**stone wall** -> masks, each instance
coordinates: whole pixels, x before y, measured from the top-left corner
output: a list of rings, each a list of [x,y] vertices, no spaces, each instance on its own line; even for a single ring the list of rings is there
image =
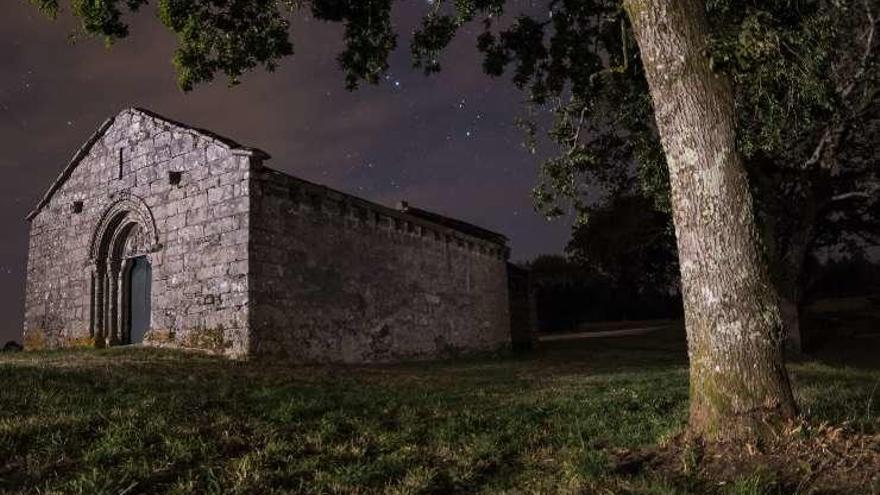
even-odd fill
[[[97,225],[113,206],[138,205],[154,223],[159,243],[150,243],[147,255],[152,265],[151,340],[173,345],[205,348],[233,355],[247,353],[249,186],[250,162],[254,153],[224,139],[167,120],[141,110],[130,109],[109,120],[81,150],[31,216],[26,298],[25,339],[33,347],[56,347],[86,341],[93,337],[95,312],[92,294],[92,246]],[[172,172],[179,173],[179,184],[173,184]]]
[[[263,168],[254,174],[252,183],[251,294],[252,346],[257,354],[278,354],[300,361],[376,362],[409,359],[448,357],[469,352],[498,350],[510,346],[510,327],[506,270],[507,246]]]

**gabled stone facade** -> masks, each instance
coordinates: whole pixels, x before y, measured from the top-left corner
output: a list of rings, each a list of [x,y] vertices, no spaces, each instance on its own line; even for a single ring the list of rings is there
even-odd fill
[[[474,226],[408,206],[392,209],[277,172],[263,165],[268,155],[203,130],[192,128],[140,109],[128,109],[105,123],[74,157],[31,214],[24,338],[29,347],[61,347],[71,345],[120,345],[142,341],[146,344],[201,349],[233,356],[278,355],[302,362],[368,362],[441,357],[509,347],[511,339],[505,237]]]

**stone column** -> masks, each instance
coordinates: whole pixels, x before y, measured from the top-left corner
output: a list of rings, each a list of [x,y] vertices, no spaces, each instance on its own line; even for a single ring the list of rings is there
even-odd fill
[[[110,306],[108,314],[108,332],[110,345],[115,345],[119,344],[118,333],[119,305],[119,262],[116,260],[112,260],[109,265],[108,276],[109,294],[108,301]]]
[[[94,339],[96,332],[96,276],[95,267],[91,266],[89,269],[89,295],[90,299],[89,304],[89,334],[90,338]]]
[[[105,308],[105,286],[106,274],[103,266],[99,263],[95,266],[94,283],[94,300],[93,302],[95,310],[94,337],[96,347],[103,347],[105,344]]]
[[[112,312],[113,306],[113,299],[111,279],[111,274],[108,265],[104,278],[104,305],[105,309],[104,322],[104,332],[105,342],[110,343],[110,338],[112,334],[112,323],[113,316]]]
[[[118,306],[117,333],[117,339],[119,343],[131,344],[130,339],[129,319],[130,311],[129,284],[128,275],[131,263],[131,259],[124,259],[118,274],[118,285],[119,289]]]

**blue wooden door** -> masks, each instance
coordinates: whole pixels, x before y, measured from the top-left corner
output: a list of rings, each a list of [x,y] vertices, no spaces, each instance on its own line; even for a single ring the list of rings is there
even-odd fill
[[[141,343],[150,325],[151,290],[151,267],[149,261],[144,257],[138,257],[133,260],[130,276],[130,343]]]

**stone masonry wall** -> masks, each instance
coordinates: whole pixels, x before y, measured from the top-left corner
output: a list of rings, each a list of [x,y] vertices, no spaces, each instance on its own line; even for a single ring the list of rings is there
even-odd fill
[[[476,351],[490,351],[510,347],[510,334],[506,266],[506,246],[263,168],[254,173],[251,189],[251,322],[254,353],[275,354],[305,362],[335,361],[370,362],[445,357]]]
[[[25,341],[34,346],[56,347],[88,340],[94,311],[91,295],[90,244],[101,215],[113,204],[123,198],[145,205],[155,221],[159,245],[148,256],[152,265],[151,341],[180,346],[206,348],[232,355],[246,354],[249,345],[247,335],[248,284],[249,174],[252,153],[220,138],[179,125],[143,111],[130,109],[107,122],[92,145],[84,147],[78,166],[68,169],[46,204],[31,218],[26,298]],[[179,185],[173,185],[168,172],[181,172]]]

